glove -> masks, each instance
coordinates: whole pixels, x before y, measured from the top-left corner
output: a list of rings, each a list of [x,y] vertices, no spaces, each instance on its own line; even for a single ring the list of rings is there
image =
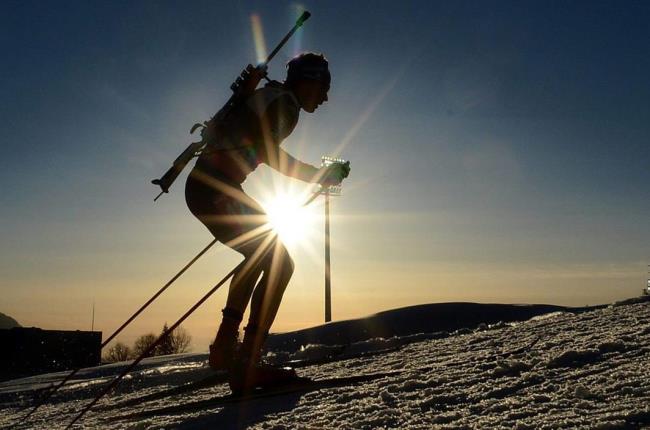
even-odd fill
[[[323,167],[319,169],[319,174],[320,178],[319,182],[323,187],[335,186],[339,185],[342,181],[344,179],[348,177],[350,172],[350,165],[349,161],[344,163],[334,163],[328,166]]]

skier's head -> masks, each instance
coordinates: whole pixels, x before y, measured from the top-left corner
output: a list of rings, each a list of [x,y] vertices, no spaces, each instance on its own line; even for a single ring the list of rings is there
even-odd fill
[[[308,112],[313,112],[319,105],[328,100],[327,93],[330,87],[331,77],[328,66],[328,60],[321,54],[306,52],[295,57],[287,63],[287,76],[284,84],[293,91],[303,109]]]

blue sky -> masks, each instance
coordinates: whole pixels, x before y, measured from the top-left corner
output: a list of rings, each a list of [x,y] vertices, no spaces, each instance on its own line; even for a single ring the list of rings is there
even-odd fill
[[[210,238],[185,207],[182,190],[184,175],[158,203],[151,203],[156,190],[151,184],[190,141],[189,127],[210,117],[228,97],[228,87],[241,68],[256,58],[249,16],[259,14],[269,51],[291,26],[301,5],[314,15],[271,64],[271,76],[282,80],[284,63],[299,50],[323,51],[330,61],[333,78],[329,102],[312,115],[302,113],[299,126],[283,146],[312,165],[345,141],[341,156],[352,161],[352,172],[342,196],[333,203],[334,318],[349,318],[401,305],[452,300],[579,304],[604,302],[638,293],[644,284],[649,256],[650,111],[649,5],[645,2],[281,2],[4,2],[0,6],[0,46],[4,54],[0,71],[0,121],[3,155],[0,159],[2,246],[0,250],[3,297],[0,310],[27,324],[69,329],[85,326],[90,302],[99,299],[98,323],[109,332]],[[322,261],[293,252],[298,268],[277,321],[278,330],[320,323],[322,311]],[[237,262],[237,255],[219,249],[135,330],[158,329],[165,318],[170,321],[208,285]],[[223,291],[189,324],[196,337],[213,330],[215,314],[225,298]],[[244,185],[254,196],[265,183],[293,183],[261,168]],[[316,235],[310,247],[321,253],[323,239]]]

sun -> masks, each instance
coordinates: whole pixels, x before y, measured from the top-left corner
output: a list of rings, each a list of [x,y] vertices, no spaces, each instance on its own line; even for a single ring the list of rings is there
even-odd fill
[[[280,192],[262,204],[266,210],[269,222],[284,244],[291,247],[305,244],[313,234],[317,218],[312,208],[303,206],[305,198],[304,195]]]

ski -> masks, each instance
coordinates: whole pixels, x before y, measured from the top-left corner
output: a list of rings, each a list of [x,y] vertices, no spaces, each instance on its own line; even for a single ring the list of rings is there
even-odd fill
[[[320,358],[296,360],[290,360],[282,364],[285,366],[289,366],[295,368],[299,368],[330,363],[332,362],[369,357],[397,351],[401,349],[402,345],[394,346],[371,351],[365,351],[354,354],[345,354],[346,347]]]
[[[97,408],[97,410],[108,410],[135,406],[140,404],[178,395],[188,392],[195,391],[228,382],[228,373],[225,371],[217,371],[195,381],[190,382],[164,390],[125,400],[115,404],[105,405]]]
[[[113,404],[106,405],[98,407],[98,410],[109,410],[135,406],[140,404],[199,390],[212,386],[228,382],[228,375],[226,371],[210,373],[209,375],[194,381],[145,395],[129,399]],[[314,365],[326,364],[331,362],[370,357],[400,350],[401,346],[396,346],[373,351],[367,351],[351,355],[345,355],[340,351],[330,355],[317,359],[291,360],[278,365],[289,366],[295,368],[302,368]]]
[[[139,419],[162,415],[172,415],[204,410],[227,405],[253,401],[270,397],[307,392],[336,387],[353,385],[399,374],[403,371],[393,371],[361,375],[314,380],[300,377],[296,380],[276,387],[259,389],[243,394],[230,394],[192,402],[180,405],[175,405],[114,417],[110,420]]]

